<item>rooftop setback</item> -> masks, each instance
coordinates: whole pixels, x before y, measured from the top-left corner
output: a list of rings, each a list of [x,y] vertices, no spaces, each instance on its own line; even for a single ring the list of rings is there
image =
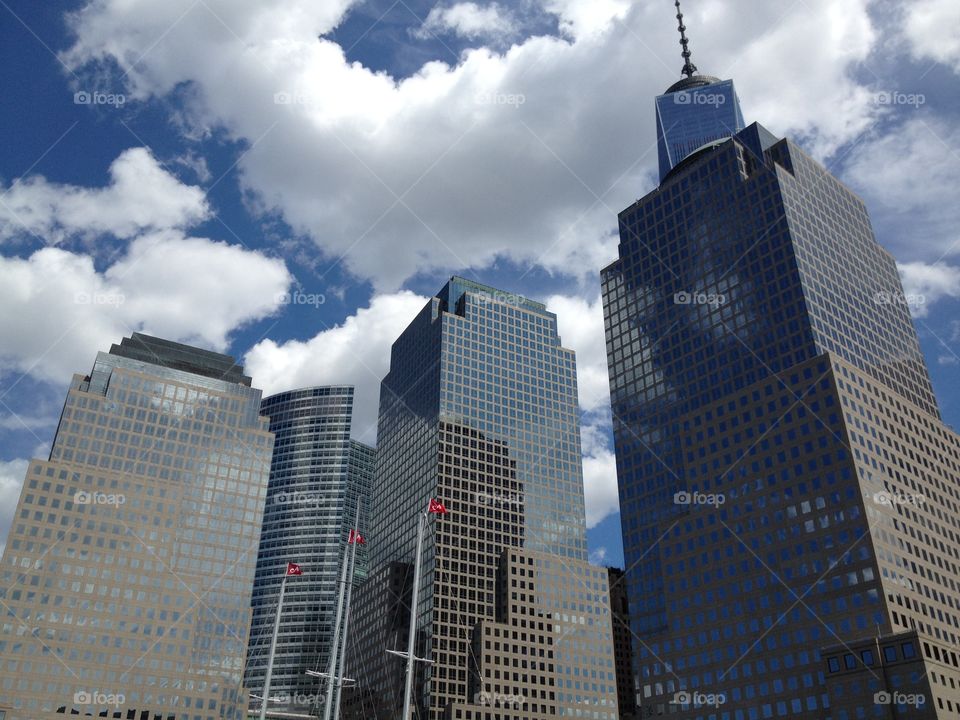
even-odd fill
[[[215,379],[251,387],[253,379],[243,373],[243,367],[231,356],[206,350],[140,333],[135,331],[131,337],[124,337],[119,345],[113,344],[110,350],[111,354]]]

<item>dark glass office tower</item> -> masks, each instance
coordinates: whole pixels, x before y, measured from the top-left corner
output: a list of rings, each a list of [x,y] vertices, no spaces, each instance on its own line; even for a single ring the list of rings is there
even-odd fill
[[[415,687],[417,717],[433,720],[484,720],[491,717],[530,720],[562,716],[616,720],[616,684],[606,570],[587,564],[575,354],[561,345],[556,317],[537,302],[454,276],[432,299],[392,346],[390,370],[381,385],[377,468],[369,536],[371,578],[359,591],[356,607],[359,647],[351,652],[350,676],[360,680],[350,717],[397,716],[403,706],[403,661],[384,652],[389,649],[405,650],[406,628],[417,522],[431,497],[441,498],[449,513],[429,518],[418,607],[417,655],[433,661],[419,667]]]
[[[960,714],[960,675],[957,662],[960,573],[960,441],[941,421],[894,261],[876,242],[863,201],[798,147],[754,124],[723,141],[707,143],[676,162],[658,187],[619,214],[619,259],[603,271],[603,296],[624,543],[641,717],[672,714],[684,718],[953,718]]]
[[[9,707],[6,718],[34,720],[79,716],[192,720],[239,720],[246,716],[247,700],[242,684],[250,617],[250,602],[273,440],[260,413],[261,394],[231,357],[135,333],[96,358],[91,374],[73,376],[49,458],[31,461],[0,566],[0,606],[4,607],[0,636],[0,706]]]
[[[351,439],[354,387],[346,386],[302,388],[264,398],[260,412],[270,418],[270,429],[276,436],[253,591],[253,611],[245,683],[251,693],[261,695],[280,588],[288,562],[297,562],[304,574],[287,584],[272,677],[270,710],[304,714],[315,709],[323,687],[317,678],[305,675],[307,670],[327,671],[330,657],[344,546],[359,506],[361,513],[359,528],[366,535],[366,518],[376,454],[374,449]],[[366,577],[366,546],[358,547],[355,578],[358,582]]]

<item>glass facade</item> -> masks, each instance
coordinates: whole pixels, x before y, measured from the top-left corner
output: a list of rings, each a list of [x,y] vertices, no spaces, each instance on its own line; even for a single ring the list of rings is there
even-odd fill
[[[249,607],[273,438],[259,412],[260,395],[232,358],[136,333],[97,358],[92,374],[73,377],[49,459],[31,461],[0,567],[4,616],[0,636],[0,704],[10,706],[9,717],[28,720],[74,714],[121,718],[235,719],[244,718],[248,702],[242,684],[250,617]]]
[[[288,562],[298,562],[304,573],[287,584],[271,684],[272,710],[310,712],[324,691],[318,679],[307,676],[306,670],[328,670],[344,548],[359,506],[361,513],[359,529],[366,536],[366,515],[376,455],[374,449],[351,439],[354,388],[348,385],[299,389],[264,398],[260,412],[269,418],[275,439],[253,594],[253,613],[245,681],[250,693],[262,694],[279,592]],[[367,575],[366,545],[360,545],[357,551],[355,578],[362,581]]]
[[[481,626],[529,637],[522,652],[538,653],[551,686],[547,700],[545,686],[519,678],[509,697],[523,699],[508,717],[541,718],[549,705],[562,716],[615,719],[616,693],[606,575],[587,565],[575,355],[560,344],[555,316],[537,302],[454,276],[393,344],[390,371],[382,382],[375,495],[378,500],[371,508],[371,565],[379,579],[378,566],[410,571],[418,516],[432,496],[443,499],[449,513],[429,518],[419,599],[417,653],[434,661],[418,672],[416,695],[422,718],[492,718],[490,689],[470,674],[483,664],[472,643]],[[402,662],[384,655],[398,634],[386,626],[382,636],[367,638],[355,671],[362,678],[359,705],[373,708],[380,697],[395,697],[394,713],[402,706]],[[531,634],[518,600],[498,605],[497,585],[509,571],[502,564],[508,549],[530,562],[533,574],[523,580],[542,587],[541,596],[525,598],[539,616],[538,634]],[[490,682],[518,674],[493,659],[482,676]],[[384,607],[386,603],[362,596],[359,606]],[[361,595],[386,587],[385,574],[375,587],[362,586]],[[391,583],[406,592],[407,582],[398,578]]]
[[[788,140],[779,140],[757,124],[724,141],[702,148],[676,167],[656,189],[620,214],[619,259],[603,271],[603,297],[638,704],[642,718],[670,713],[685,718],[892,717],[883,696],[924,696],[926,703],[905,703],[897,717],[953,717],[959,677],[951,647],[960,621],[956,605],[930,586],[909,598],[887,578],[916,560],[878,547],[884,532],[894,546],[916,536],[921,547],[956,555],[956,524],[917,518],[915,508],[896,506],[893,518],[873,501],[875,491],[913,493],[923,485],[951,505],[960,497],[955,469],[956,436],[943,428],[906,303],[879,300],[904,297],[894,261],[876,242],[861,199]],[[826,661],[840,651],[918,631],[925,621],[931,629],[918,640],[942,666],[919,673],[906,666],[868,665],[860,654],[833,679]],[[910,463],[888,446],[897,410],[920,417],[931,427]],[[959,587],[955,564],[944,578],[945,587]],[[850,413],[857,405],[873,422],[865,426]],[[865,400],[863,387],[878,387],[874,400]],[[915,610],[911,618],[896,606]]]
[[[665,93],[657,97],[655,103],[659,169],[661,182],[674,167],[687,157],[703,146],[716,141],[729,138],[743,129],[745,125],[738,97],[732,80],[721,81],[708,76],[696,75],[678,82]]]

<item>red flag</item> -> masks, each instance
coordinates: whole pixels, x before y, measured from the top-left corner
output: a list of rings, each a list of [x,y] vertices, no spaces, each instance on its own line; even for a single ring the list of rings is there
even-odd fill
[[[353,544],[355,543],[360,545],[365,544],[365,539],[357,530],[351,529],[349,533],[348,544]]]
[[[300,566],[296,563],[288,562],[286,574],[288,576],[297,576],[302,575],[302,570]]]
[[[438,500],[432,498],[429,503],[428,512],[442,515],[447,513],[447,510],[443,504]]]

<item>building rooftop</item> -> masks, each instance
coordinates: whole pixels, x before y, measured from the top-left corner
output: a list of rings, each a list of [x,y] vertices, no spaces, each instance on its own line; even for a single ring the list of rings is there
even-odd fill
[[[214,352],[136,332],[130,337],[124,337],[119,345],[112,344],[110,354],[182,371],[227,382],[236,383],[250,387],[253,379],[243,373],[243,367],[231,356]]]

